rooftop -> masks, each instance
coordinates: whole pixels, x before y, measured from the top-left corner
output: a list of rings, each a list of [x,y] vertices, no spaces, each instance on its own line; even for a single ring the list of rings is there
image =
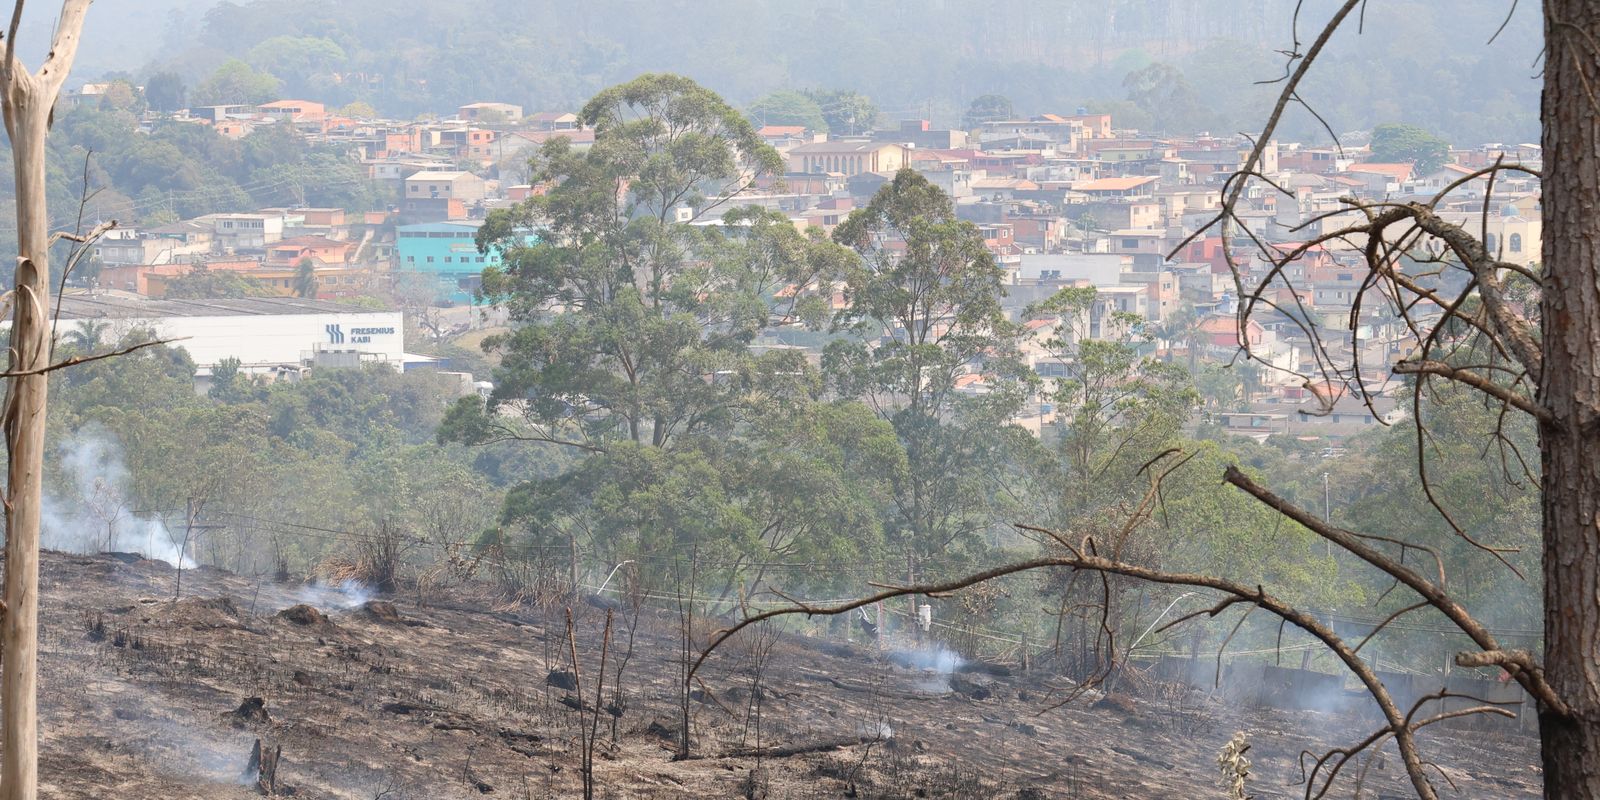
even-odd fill
[[[1366,162],[1351,165],[1346,172],[1382,174],[1401,181],[1411,176],[1414,166],[1410,163],[1393,163]]]
[[[757,134],[764,137],[783,136],[798,136],[804,134],[807,129],[802,125],[766,125],[757,130]]]
[[[321,235],[308,235],[284,239],[270,245],[274,249],[292,247],[334,247],[341,246],[348,247],[353,246],[353,242],[332,239]]]
[[[1125,191],[1140,187],[1157,180],[1157,176],[1134,176],[1130,177],[1122,177],[1104,178],[1074,183],[1072,187],[1072,191]]]
[[[231,299],[154,299],[123,295],[101,294],[67,294],[57,298],[61,320],[111,319],[145,319],[170,317],[258,316],[324,314],[374,313],[373,309],[329,301],[288,297],[270,297]]]
[[[424,170],[416,173],[407,178],[407,181],[424,180],[454,180],[465,176],[469,176],[473,173],[462,171]]]
[[[862,153],[890,147],[901,147],[901,145],[885,142],[861,141],[826,141],[801,145],[790,150],[791,155],[824,154],[849,154]]]

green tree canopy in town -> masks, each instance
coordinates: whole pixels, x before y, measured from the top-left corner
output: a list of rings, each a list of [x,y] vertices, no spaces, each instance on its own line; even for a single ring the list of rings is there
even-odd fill
[[[828,124],[817,101],[805,93],[792,90],[781,90],[763,96],[750,104],[746,109],[746,113],[755,125],[762,126],[768,125],[785,126],[801,125],[813,132],[821,133],[829,130]]]
[[[962,126],[967,129],[973,129],[987,122],[1010,119],[1015,115],[1011,100],[1006,96],[998,94],[986,94],[973,99],[962,119]]]
[[[805,94],[818,105],[829,132],[835,135],[857,135],[872,129],[877,119],[879,110],[869,97],[854,90],[811,90]]]
[[[188,90],[181,76],[171,71],[161,71],[153,74],[145,81],[144,94],[152,110],[164,113],[171,113],[186,107],[187,94]]]
[[[191,102],[197,105],[246,104],[251,105],[263,103],[277,99],[282,87],[282,81],[269,72],[258,71],[242,60],[233,59],[224,63],[194,89],[191,95]]]
[[[1419,175],[1430,173],[1442,166],[1449,159],[1449,143],[1426,129],[1415,125],[1395,123],[1385,123],[1377,126],[1372,130],[1371,153],[1374,160],[1387,163],[1408,162],[1414,164],[1415,173]]]

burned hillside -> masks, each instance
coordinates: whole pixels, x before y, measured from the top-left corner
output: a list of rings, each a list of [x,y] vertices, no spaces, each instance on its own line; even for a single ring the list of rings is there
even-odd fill
[[[606,601],[575,606],[574,637],[567,639],[564,609],[514,606],[491,610],[483,597],[461,592],[375,598],[351,590],[254,579],[207,568],[184,573],[182,599],[173,601],[176,572],[167,564],[133,557],[47,554],[42,569],[43,797],[245,798],[266,792],[305,798],[573,797],[580,789],[581,726],[596,723],[596,796],[626,798],[751,797],[945,797],[1094,798],[1218,796],[1216,754],[1238,730],[1250,737],[1250,792],[1257,798],[1299,797],[1300,755],[1356,741],[1372,726],[1357,706],[1330,713],[1262,708],[1146,675],[1127,678],[1111,698],[1093,692],[1056,708],[1071,682],[1021,665],[880,654],[870,644],[751,629],[712,656],[691,689],[691,758],[674,761],[682,628],[676,608],[615,609],[600,713],[593,708]],[[1536,739],[1509,728],[1449,729],[1439,725],[1423,732],[1439,773],[1463,797],[1537,797],[1540,790]],[[1357,763],[1367,797],[1399,796],[1407,783],[1391,752]]]

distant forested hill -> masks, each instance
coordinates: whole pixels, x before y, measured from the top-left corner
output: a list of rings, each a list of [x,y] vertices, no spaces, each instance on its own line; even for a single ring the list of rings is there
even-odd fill
[[[1152,64],[1173,65],[1195,103],[1173,123],[1231,132],[1256,126],[1273,87],[1253,84],[1282,74],[1281,49],[1290,49],[1293,0],[928,0],[465,0],[419,3],[384,0],[256,0],[218,3],[199,0],[102,0],[94,6],[81,78],[97,77],[92,70],[123,69],[142,77],[162,68],[175,70],[195,86],[228,59],[240,59],[283,80],[284,91],[339,103],[362,100],[393,116],[447,111],[466,101],[490,99],[519,103],[529,109],[573,108],[600,88],[646,71],[684,72],[741,104],[781,88],[853,89],[868,94],[890,118],[926,117],[954,124],[972,98],[989,92],[1007,95],[1019,113],[1069,110],[1082,106],[1122,110],[1126,119],[1150,124],[1126,103],[1125,77]],[[1494,45],[1485,44],[1512,7],[1512,0],[1370,0],[1363,31],[1341,34],[1305,95],[1339,132],[1387,121],[1415,121],[1463,143],[1531,138],[1536,132],[1538,9],[1524,3]],[[1308,41],[1336,2],[1308,0],[1300,18],[1300,38]],[[1301,112],[1286,133],[1313,136],[1317,123]]]

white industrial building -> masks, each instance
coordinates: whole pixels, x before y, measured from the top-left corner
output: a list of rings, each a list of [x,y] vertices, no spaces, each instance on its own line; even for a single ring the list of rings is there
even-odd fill
[[[133,329],[147,329],[187,351],[204,379],[220,360],[237,357],[244,371],[259,374],[295,372],[310,366],[340,367],[379,362],[400,370],[411,364],[433,362],[425,356],[408,356],[403,349],[403,314],[398,311],[380,311],[328,301],[287,297],[227,299],[152,299],[118,293],[68,294],[57,299],[59,310],[58,337],[95,322],[110,326],[100,334],[109,344]]]

